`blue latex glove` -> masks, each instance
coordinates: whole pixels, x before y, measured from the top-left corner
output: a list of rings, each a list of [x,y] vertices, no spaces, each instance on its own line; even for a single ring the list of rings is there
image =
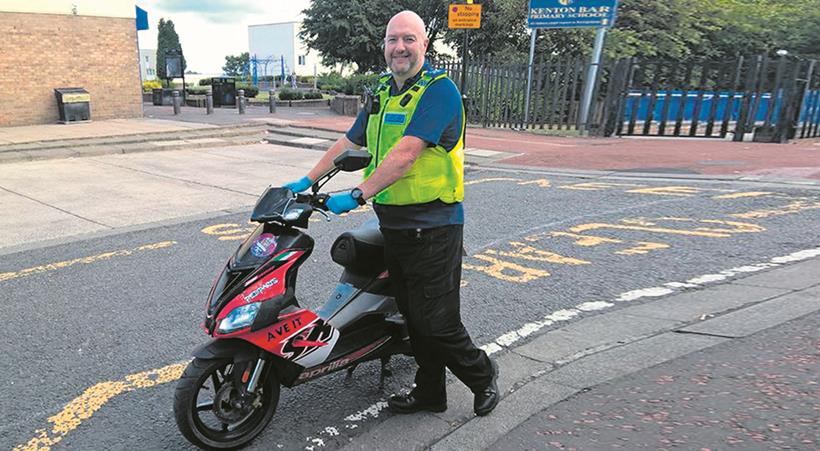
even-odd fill
[[[352,210],[358,207],[359,205],[356,199],[351,196],[350,192],[331,195],[326,204],[329,210],[338,215]]]
[[[298,193],[306,190],[312,186],[313,182],[306,175],[299,180],[282,185],[285,188],[291,189],[294,193]]]

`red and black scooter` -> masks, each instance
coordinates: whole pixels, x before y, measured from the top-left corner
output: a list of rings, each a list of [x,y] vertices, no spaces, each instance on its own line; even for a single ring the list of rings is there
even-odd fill
[[[222,449],[245,445],[265,428],[276,410],[281,386],[291,387],[344,368],[351,370],[362,361],[381,359],[383,377],[387,374],[386,363],[393,354],[411,354],[405,323],[389,293],[389,278],[383,256],[383,239],[375,221],[368,222],[361,228],[341,234],[332,245],[332,260],[344,267],[340,280],[324,305],[315,311],[299,307],[294,291],[299,267],[312,252],[315,240],[297,228],[306,229],[311,215],[316,211],[328,218],[325,205],[328,195],[318,192],[326,182],[340,171],[354,171],[365,168],[371,158],[367,152],[349,150],[335,159],[335,168],[314,183],[310,194],[295,194],[287,188],[268,188],[258,201],[250,219],[260,224],[229,260],[215,282],[208,297],[203,329],[215,339],[192,352],[195,358],[187,367],[176,388],[174,403],[175,419],[182,434],[198,447]]]

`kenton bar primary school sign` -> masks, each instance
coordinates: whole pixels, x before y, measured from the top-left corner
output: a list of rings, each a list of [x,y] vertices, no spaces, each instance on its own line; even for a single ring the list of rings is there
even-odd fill
[[[542,28],[611,27],[614,21],[617,8],[617,0],[530,0],[528,23],[529,28]]]

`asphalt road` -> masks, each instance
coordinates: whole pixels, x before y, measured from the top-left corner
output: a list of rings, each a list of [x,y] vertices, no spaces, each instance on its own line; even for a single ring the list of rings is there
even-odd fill
[[[0,448],[51,446],[55,449],[184,449],[190,448],[175,427],[172,412],[174,383],[161,375],[137,375],[187,361],[191,349],[209,339],[200,329],[205,298],[217,271],[249,230],[246,212],[95,238],[3,256],[0,262],[0,315],[5,321],[1,367],[3,395],[0,399]],[[542,322],[545,316],[586,303],[611,300],[649,288],[674,287],[698,277],[761,262],[820,245],[820,192],[788,186],[653,179],[594,180],[509,171],[481,170],[467,173],[465,246],[469,256],[465,260],[462,295],[462,316],[475,341],[493,351],[510,342],[524,343],[522,327],[535,334],[563,324]],[[248,449],[335,449],[388,415],[377,403],[412,380],[412,361],[394,358],[394,375],[380,388],[377,362],[359,366],[350,382],[340,372],[283,393],[275,419]],[[317,244],[311,259],[301,269],[296,293],[303,307],[319,307],[342,271],[329,260],[329,247],[337,235],[373,216],[369,211],[358,211],[330,222],[314,221],[309,229]]]

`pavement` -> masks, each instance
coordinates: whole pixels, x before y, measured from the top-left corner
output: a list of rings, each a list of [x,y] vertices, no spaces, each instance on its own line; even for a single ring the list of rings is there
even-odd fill
[[[449,384],[449,411],[389,417],[351,441],[346,449],[668,449],[818,449],[820,430],[820,337],[818,333],[820,302],[820,248],[773,264],[765,271],[638,304],[613,301],[614,307],[537,336],[498,357],[502,401],[491,415],[479,418],[471,414],[472,394],[457,381]],[[146,224],[167,224],[209,214],[247,208],[256,200],[259,174],[268,174],[273,184],[299,176],[321,157],[322,151],[353,119],[281,107],[275,116],[258,111],[238,119],[235,111],[220,111],[220,118],[197,119],[201,112],[187,108],[183,117],[167,118],[167,109],[150,116],[142,119],[0,129],[0,205],[4,211],[26,211],[27,215],[4,215],[0,222],[0,255],[81,239],[84,233],[121,233],[128,230],[137,212]],[[644,176],[719,179],[820,186],[820,146],[817,140],[784,145],[719,141],[557,137],[515,131],[468,129],[468,162],[521,170],[538,169],[596,177]],[[240,147],[227,140],[196,143],[205,133],[244,136],[257,142]],[[169,198],[160,209],[155,202],[157,194]],[[28,152],[28,157],[5,158],[13,152]],[[333,182],[343,186],[353,180],[340,177]],[[168,146],[149,144],[164,141],[182,141]],[[82,154],[81,148],[96,148],[98,153]],[[241,174],[254,174],[243,185]],[[47,180],[62,180],[58,188]]]
[[[345,450],[398,449],[428,449],[432,450],[651,449],[816,449],[820,439],[817,416],[820,411],[820,284],[820,259],[815,258],[733,281],[599,314],[548,332],[498,357],[501,402],[488,417],[475,417],[470,410],[473,395],[457,381],[449,382],[447,412],[393,415],[346,446]]]
[[[755,143],[706,138],[662,138],[642,137],[584,138],[571,136],[574,132],[556,129],[517,131],[507,129],[468,127],[466,142],[467,152],[511,167],[532,166],[557,170],[586,170],[600,172],[654,174],[688,177],[783,180],[796,179],[820,180],[820,139],[794,140],[788,144]],[[297,119],[291,126],[343,133],[352,125],[353,119],[340,116],[324,116],[308,119]],[[503,153],[493,154],[486,151]]]
[[[794,140],[788,144],[751,143],[707,138],[584,138],[575,136],[568,130],[539,130],[523,131],[469,127],[466,140],[467,163],[487,164],[515,169],[536,167],[557,172],[586,173],[590,175],[655,176],[690,179],[767,181],[820,184],[820,139]],[[323,150],[351,126],[355,118],[336,115],[327,108],[279,107],[273,115],[264,107],[250,105],[245,116],[230,108],[216,108],[213,115],[206,115],[203,108],[183,107],[180,115],[174,115],[172,107],[144,104],[145,118],[60,125],[55,124],[0,128],[0,163],[56,158],[91,156],[109,153],[123,153],[246,144],[265,140],[277,144]]]

